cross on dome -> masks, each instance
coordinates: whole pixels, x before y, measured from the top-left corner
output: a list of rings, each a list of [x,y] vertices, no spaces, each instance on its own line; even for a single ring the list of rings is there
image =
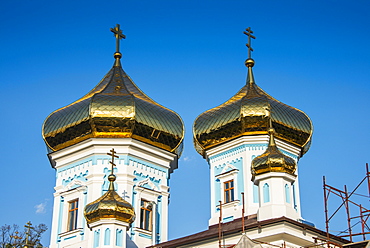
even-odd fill
[[[112,32],[113,32],[116,39],[116,53],[119,53],[120,43],[120,39],[125,39],[126,37],[122,32],[121,28],[120,30],[120,25],[118,24],[117,23],[115,27],[110,29],[111,31]]]
[[[248,43],[246,45],[248,48],[248,58],[251,58],[251,51],[253,51],[253,48],[251,46],[251,38],[255,39],[256,37],[252,35],[253,33],[253,32],[249,26],[243,33],[248,36]]]
[[[113,170],[115,165],[116,166],[114,162],[114,158],[118,158],[120,157],[116,155],[115,156],[116,152],[113,147],[110,151],[112,153],[107,153],[107,155],[111,156],[112,160],[110,161],[109,161],[112,166],[111,169],[111,175],[113,175]]]
[[[30,234],[31,229],[35,229],[32,227],[32,224],[29,220],[24,227],[26,227],[27,231],[26,230],[26,235],[25,246],[23,247],[27,248],[28,246]]]

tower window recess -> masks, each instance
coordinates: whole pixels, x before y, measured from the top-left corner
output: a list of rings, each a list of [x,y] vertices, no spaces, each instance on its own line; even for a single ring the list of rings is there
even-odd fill
[[[224,182],[224,191],[225,203],[231,202],[234,201],[234,180],[230,180],[226,182]]]
[[[68,231],[71,231],[76,229],[77,228],[77,224],[78,208],[78,199],[76,199],[74,200],[69,202],[68,219]]]
[[[146,230],[151,231],[152,214],[153,204],[145,200],[141,200],[141,204],[140,219],[140,228]]]

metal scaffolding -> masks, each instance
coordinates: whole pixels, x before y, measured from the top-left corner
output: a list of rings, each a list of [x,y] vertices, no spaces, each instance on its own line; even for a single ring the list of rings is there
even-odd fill
[[[368,164],[366,162],[366,175],[361,181],[354,189],[353,191],[348,191],[347,187],[348,186],[344,185],[344,191],[326,184],[325,175],[323,178],[324,200],[325,214],[326,234],[326,238],[328,242],[330,241],[329,224],[333,217],[344,207],[346,213],[348,226],[346,230],[340,233],[347,233],[344,235],[338,235],[338,237],[349,238],[350,241],[353,242],[353,237],[358,236],[362,236],[363,240],[366,240],[366,235],[370,234],[370,230],[369,226],[367,222],[370,216],[370,211],[361,204],[356,203],[352,199],[354,195],[370,198],[370,176]],[[340,197],[342,202],[329,216],[328,203],[330,194]],[[359,194],[356,192],[360,187],[361,185],[367,183],[367,188],[368,194],[366,195]],[[354,231],[354,227],[359,224],[361,224],[361,228],[360,231]]]

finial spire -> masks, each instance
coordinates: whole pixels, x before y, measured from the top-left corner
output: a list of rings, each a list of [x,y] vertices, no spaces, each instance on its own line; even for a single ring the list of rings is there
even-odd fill
[[[114,162],[114,158],[118,158],[120,157],[116,155],[115,156],[116,152],[113,147],[110,151],[112,153],[107,153],[107,155],[111,156],[112,160],[110,161],[111,167],[111,173],[108,177],[109,182],[110,181],[109,189],[107,189],[113,191],[114,189],[113,181],[114,182],[116,178],[117,177],[113,174],[114,166],[116,166]]]

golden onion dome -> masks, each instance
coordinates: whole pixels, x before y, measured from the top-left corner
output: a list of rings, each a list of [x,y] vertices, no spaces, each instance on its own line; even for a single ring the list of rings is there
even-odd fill
[[[120,62],[121,54],[117,51],[114,56],[115,60],[114,66],[105,76],[98,85],[82,98],[66,106],[55,111],[48,116],[44,122],[42,130],[43,138],[46,144],[53,152],[73,145],[90,138],[132,138],[166,150],[175,153],[180,156],[182,151],[182,143],[184,135],[184,126],[182,120],[178,114],[171,110],[162,106],[154,101],[140,90],[122,68]]]
[[[255,83],[252,68],[254,65],[254,59],[248,58],[245,63],[248,68],[247,84],[235,95],[229,100],[219,106],[209,110],[199,115],[196,119],[193,126],[194,144],[196,149],[201,155],[205,157],[205,150],[228,141],[242,136],[257,135],[264,135],[268,134],[269,125],[270,119],[276,132],[275,137],[301,148],[301,156],[307,152],[310,146],[313,127],[310,119],[303,111],[289,106],[277,100],[265,92]]]
[[[135,213],[134,209],[131,204],[126,201],[115,192],[114,188],[113,183],[116,177],[112,174],[108,176],[108,180],[110,181],[110,185],[108,191],[96,200],[86,205],[84,211],[84,215],[88,225],[94,222],[104,219],[113,219],[125,222],[131,224],[135,219]]]
[[[285,155],[278,149],[274,140],[274,129],[270,127],[269,131],[270,138],[268,147],[264,153],[257,157],[252,160],[252,164],[251,168],[253,176],[258,175],[269,172],[283,172],[288,173],[294,175],[296,168],[296,162],[292,158]]]

